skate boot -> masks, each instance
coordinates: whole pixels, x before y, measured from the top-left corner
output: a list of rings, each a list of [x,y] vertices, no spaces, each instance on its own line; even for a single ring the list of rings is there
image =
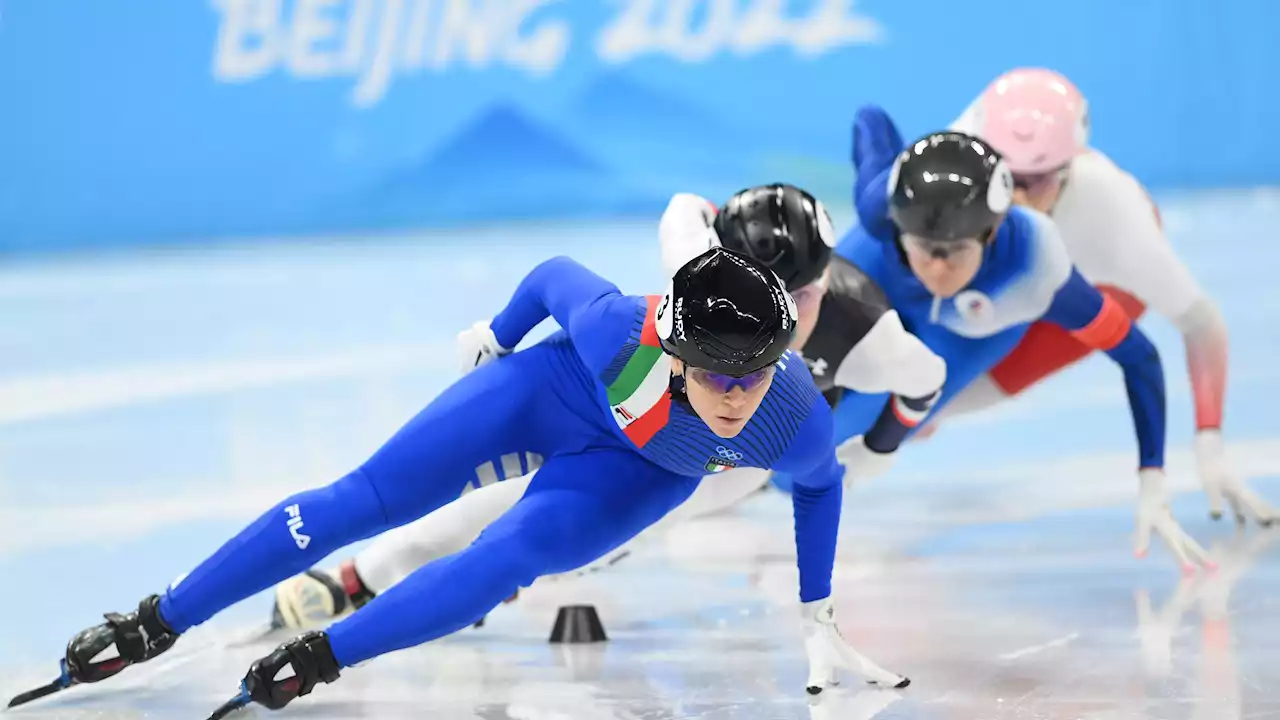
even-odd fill
[[[330,683],[339,678],[339,667],[330,647],[327,633],[311,631],[283,644],[270,654],[254,662],[243,680],[243,689],[252,701],[273,710],[280,709],[297,697],[309,694],[318,682]],[[292,673],[280,680],[275,679],[288,667]]]
[[[334,570],[309,570],[277,585],[271,623],[273,629],[310,629],[322,627],[355,611],[374,597],[374,593],[367,588],[356,572],[353,560],[347,560]]]
[[[66,653],[67,673],[78,683],[95,683],[115,675],[128,666],[151,659],[167,651],[179,637],[165,624],[158,611],[160,599],[159,595],[151,595],[140,602],[137,611],[123,615],[115,613],[105,614],[106,623],[82,631],[69,642]],[[115,654],[107,654],[114,645]]]

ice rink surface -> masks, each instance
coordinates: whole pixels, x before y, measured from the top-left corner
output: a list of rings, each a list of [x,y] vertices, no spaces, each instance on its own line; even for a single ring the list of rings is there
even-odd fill
[[[932,440],[908,446],[892,474],[848,493],[835,583],[844,635],[875,660],[914,679],[904,692],[867,690],[852,680],[813,704],[803,691],[806,670],[797,614],[789,500],[777,491],[762,492],[731,513],[692,522],[650,542],[612,569],[581,580],[538,585],[491,614],[485,627],[372,661],[279,713],[280,717],[555,720],[1008,718],[1253,720],[1280,716],[1280,528],[1267,533],[1209,521],[1191,455],[1191,406],[1179,338],[1166,321],[1148,316],[1143,324],[1163,351],[1169,390],[1169,472],[1177,517],[1222,561],[1221,571],[1185,580],[1159,543],[1144,562],[1131,556],[1136,452],[1120,374],[1106,359],[1092,359],[1001,409],[944,426]],[[652,224],[523,228],[313,243],[231,243],[212,248],[14,263],[0,272],[0,696],[51,680],[66,640],[110,610],[127,610],[201,559],[256,514],[293,490],[333,480],[358,463],[455,376],[454,333],[500,308],[525,270],[552,254],[570,254],[633,293],[658,290],[660,273]],[[1279,191],[1250,191],[1160,197],[1171,240],[1222,308],[1232,333],[1232,370],[1226,429],[1234,463],[1272,502],[1280,502],[1280,370]],[[18,718],[202,718],[231,694],[249,663],[281,639],[240,643],[267,616],[268,596],[246,601],[186,636],[169,654],[96,687],[78,688],[10,713]],[[611,639],[602,645],[566,647],[546,643],[557,606],[594,603]]]

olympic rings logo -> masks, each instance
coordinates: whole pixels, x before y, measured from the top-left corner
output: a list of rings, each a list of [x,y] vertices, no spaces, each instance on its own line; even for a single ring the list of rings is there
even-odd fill
[[[739,461],[743,459],[743,453],[731,450],[723,446],[717,446],[716,451],[719,456],[728,460],[735,461]]]

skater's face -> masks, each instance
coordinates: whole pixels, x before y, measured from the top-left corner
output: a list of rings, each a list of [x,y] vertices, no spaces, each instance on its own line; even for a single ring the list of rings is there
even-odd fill
[[[796,304],[798,312],[798,319],[797,328],[791,347],[798,350],[802,348],[811,335],[818,319],[822,298],[826,291],[828,279],[828,272],[824,272],[822,276],[817,280],[791,292]]]
[[[1014,202],[1025,207],[1030,207],[1046,214],[1051,213],[1059,199],[1069,174],[1069,165],[1060,169],[1037,175],[1015,175],[1014,179],[1015,183]]]
[[[908,261],[913,272],[930,293],[938,297],[949,298],[961,291],[971,282],[981,266],[983,254],[983,243],[977,237],[938,243],[904,232],[902,239]]]
[[[728,439],[734,437],[742,431],[759,406],[772,383],[774,368],[773,364],[763,370],[732,383],[726,392],[724,377],[685,365],[678,359],[674,359],[672,364],[673,374],[684,375],[686,396],[695,412],[717,436]]]

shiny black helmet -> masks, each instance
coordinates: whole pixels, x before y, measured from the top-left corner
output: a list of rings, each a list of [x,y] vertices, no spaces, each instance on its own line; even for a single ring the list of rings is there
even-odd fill
[[[791,345],[797,321],[797,307],[780,278],[758,259],[715,246],[685,264],[676,274],[655,311],[655,327],[663,350],[693,367],[733,376],[744,376],[774,364]]]
[[[896,159],[889,180],[889,215],[899,230],[935,242],[944,242],[970,238],[987,239],[1011,207],[1014,187],[1012,175],[999,153],[980,138],[958,132],[939,132],[924,136],[907,147]]]
[[[754,258],[768,267],[783,280],[787,288],[793,291],[817,280],[827,268],[835,241],[834,230],[829,216],[823,204],[806,191],[788,184],[770,184],[742,190],[729,199],[719,211],[714,222],[714,228],[723,247]]]

